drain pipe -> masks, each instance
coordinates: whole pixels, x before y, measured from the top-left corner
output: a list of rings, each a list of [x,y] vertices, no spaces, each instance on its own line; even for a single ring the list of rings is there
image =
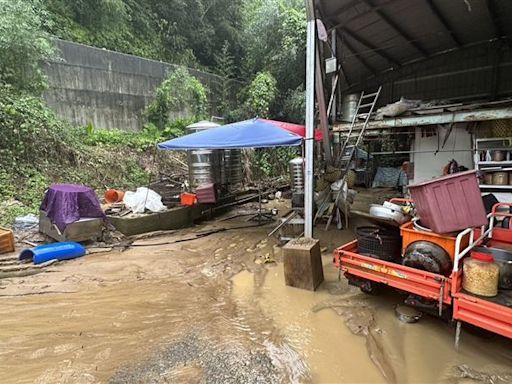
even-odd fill
[[[307,13],[307,36],[306,59],[306,103],[305,120],[306,124],[305,147],[305,183],[304,206],[304,234],[305,238],[313,238],[313,172],[314,150],[314,136],[315,102],[315,60],[316,24],[313,0],[305,0]]]

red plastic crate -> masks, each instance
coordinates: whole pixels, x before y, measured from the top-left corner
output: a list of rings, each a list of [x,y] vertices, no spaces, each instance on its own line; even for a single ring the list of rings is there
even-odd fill
[[[416,209],[422,224],[437,233],[448,233],[462,230],[471,227],[478,227],[487,224],[486,213],[481,194],[475,170],[471,170],[446,176],[436,179],[418,184],[409,186],[409,190],[415,203]]]

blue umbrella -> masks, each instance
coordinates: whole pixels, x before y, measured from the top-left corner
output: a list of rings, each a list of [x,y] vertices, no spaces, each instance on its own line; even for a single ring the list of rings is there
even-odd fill
[[[174,139],[158,144],[158,149],[170,150],[211,149],[263,148],[285,146],[297,146],[302,144],[302,137],[290,132],[262,119],[256,118],[218,127],[194,133]]]

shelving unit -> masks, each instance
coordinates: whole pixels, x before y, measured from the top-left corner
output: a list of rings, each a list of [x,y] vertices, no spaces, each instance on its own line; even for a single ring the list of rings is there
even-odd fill
[[[477,139],[475,149],[475,168],[485,174],[499,172],[508,172],[508,183],[505,185],[497,185],[493,183],[488,184],[484,183],[480,184],[481,191],[490,192],[492,191],[512,193],[512,137],[506,138],[491,138]],[[502,161],[489,160],[489,155],[492,157],[496,151],[504,151],[504,160]]]

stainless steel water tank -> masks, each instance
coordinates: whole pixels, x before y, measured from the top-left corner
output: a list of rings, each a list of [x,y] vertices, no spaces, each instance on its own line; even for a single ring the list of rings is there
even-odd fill
[[[299,208],[304,207],[304,193],[305,189],[304,170],[304,158],[299,157],[292,159],[289,163],[289,168],[291,181],[292,199],[292,208]]]
[[[242,168],[242,154],[240,149],[233,149],[229,150],[224,150],[224,158],[222,170],[223,178],[223,184],[234,187],[242,183],[243,179]]]
[[[304,158],[299,157],[292,159],[289,163],[289,167],[291,182],[291,188],[293,193],[304,193]]]
[[[360,95],[361,94],[348,94],[343,97],[342,102],[342,121],[348,122],[352,122],[354,116],[357,110],[357,106],[359,101]]]
[[[219,151],[215,150],[194,150],[188,152],[189,180],[191,187],[194,188],[202,184],[215,183],[220,183],[220,177],[221,164],[220,160]]]
[[[215,183],[221,183],[221,170],[222,166],[221,161],[221,151],[215,150],[200,149],[188,151],[189,183],[193,189],[202,184]],[[221,125],[207,121],[201,121],[187,127],[192,133],[201,131],[217,127]]]

